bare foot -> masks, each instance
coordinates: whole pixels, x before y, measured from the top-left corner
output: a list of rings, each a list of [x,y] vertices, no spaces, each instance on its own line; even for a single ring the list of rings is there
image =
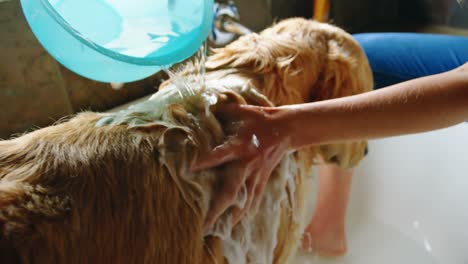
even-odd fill
[[[304,232],[302,242],[302,250],[309,252],[316,253],[321,256],[331,257],[345,255],[347,248],[345,230],[344,223],[335,223],[334,221],[328,222],[324,222],[312,221],[309,225]]]
[[[348,197],[352,179],[352,172],[342,169],[335,165],[322,165],[319,169],[319,186],[317,206],[312,221],[306,229],[303,236],[302,249],[309,252],[313,252],[323,256],[336,256],[345,255],[347,248],[345,230],[345,215],[348,202]]]

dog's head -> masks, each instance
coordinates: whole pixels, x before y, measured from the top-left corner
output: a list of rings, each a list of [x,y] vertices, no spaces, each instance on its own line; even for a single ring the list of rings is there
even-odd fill
[[[351,95],[371,90],[373,85],[372,76],[365,54],[351,36],[341,29],[325,24],[299,18],[282,21],[258,34],[254,33],[243,37],[224,48],[216,49],[207,62],[207,67],[211,70],[234,68],[238,70],[239,74],[244,74],[251,78],[256,88],[265,95],[276,105],[295,104],[329,99]]]
[[[258,34],[252,34],[245,36],[225,47],[214,50],[214,55],[207,60],[207,67],[212,71],[231,70],[230,74],[241,76],[249,80],[252,85],[276,105],[294,104],[324,100],[348,96],[369,91],[373,89],[373,82],[372,73],[366,55],[351,35],[336,27],[300,18],[295,18],[282,21]],[[336,144],[324,146],[317,149],[325,161],[337,163],[346,168],[355,166],[364,155],[367,143],[363,142],[356,143]]]

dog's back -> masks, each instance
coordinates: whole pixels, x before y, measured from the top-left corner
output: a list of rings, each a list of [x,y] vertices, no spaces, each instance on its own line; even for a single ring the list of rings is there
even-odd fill
[[[65,123],[43,129],[13,140],[0,142],[0,253],[10,252],[14,249],[23,263],[198,263],[203,259],[213,259],[204,255],[202,239],[202,207],[198,198],[202,196],[200,189],[186,181],[172,178],[171,166],[181,165],[174,159],[174,164],[162,163],[163,155],[172,155],[183,143],[170,137],[180,137],[179,131],[155,128],[149,133],[128,129],[124,126],[96,127],[96,121],[103,117],[96,114],[85,113]],[[201,239],[196,244],[194,238]],[[182,146],[189,150],[190,146]]]

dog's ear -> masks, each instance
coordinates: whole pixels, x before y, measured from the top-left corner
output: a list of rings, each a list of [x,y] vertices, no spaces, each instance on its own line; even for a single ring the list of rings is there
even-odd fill
[[[330,39],[328,42],[327,64],[322,77],[323,81],[318,96],[317,94],[315,100],[324,100],[342,97],[349,96],[370,91],[373,89],[373,79],[371,70],[366,55],[357,43],[348,34],[343,34],[339,39]]]

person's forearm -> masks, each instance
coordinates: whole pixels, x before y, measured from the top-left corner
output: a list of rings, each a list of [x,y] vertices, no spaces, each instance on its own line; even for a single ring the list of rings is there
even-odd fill
[[[460,68],[446,73],[426,77],[401,83],[387,88],[358,95],[314,103],[298,105],[284,106],[277,114],[277,118],[280,124],[286,126],[291,142],[291,147],[295,149],[309,145],[352,140],[359,140],[377,138],[422,132],[443,128],[468,120],[468,68],[465,64],[464,69]]]

